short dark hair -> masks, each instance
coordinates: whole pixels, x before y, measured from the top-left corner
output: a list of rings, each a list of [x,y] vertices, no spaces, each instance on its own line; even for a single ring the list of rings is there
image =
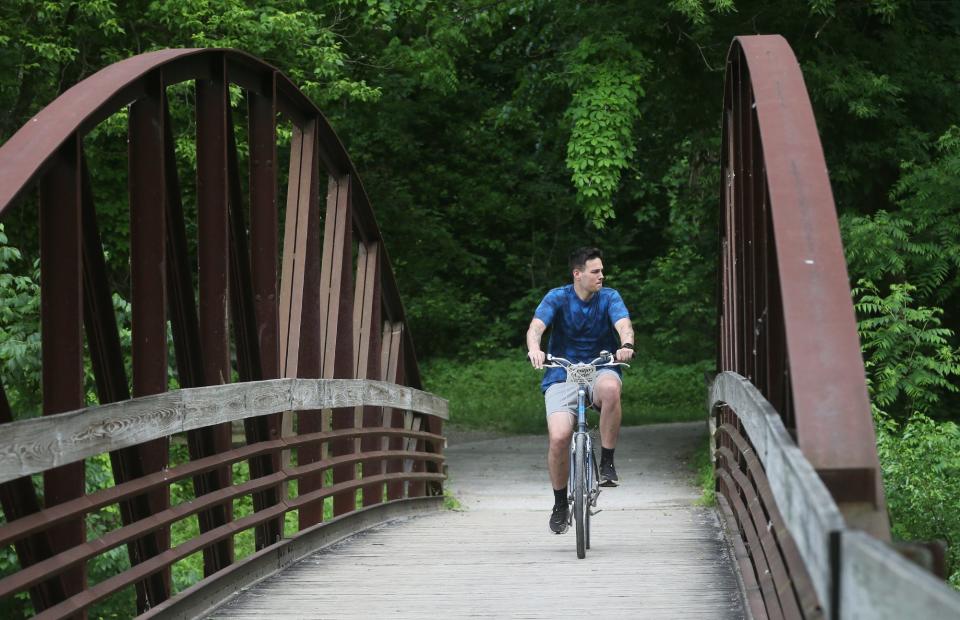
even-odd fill
[[[584,270],[587,261],[597,258],[602,259],[603,257],[602,251],[598,248],[585,246],[574,249],[569,256],[569,269],[571,273],[575,270]]]

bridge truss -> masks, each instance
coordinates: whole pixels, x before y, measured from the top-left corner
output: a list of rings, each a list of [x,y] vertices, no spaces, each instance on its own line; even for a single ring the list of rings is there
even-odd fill
[[[786,41],[778,35],[736,37],[728,54],[724,98],[720,238],[718,278],[718,371],[709,398],[718,502],[740,565],[749,606],[755,618],[855,618],[950,617],[960,614],[960,598],[941,582],[893,550],[869,400],[838,221],[817,128],[799,64]]]
[[[42,417],[9,425],[0,460],[0,500],[8,523],[0,528],[0,544],[15,544],[22,570],[0,580],[0,598],[27,590],[40,617],[83,616],[90,605],[135,584],[138,612],[160,613],[172,604],[171,564],[202,550],[205,579],[237,573],[233,537],[246,530],[255,530],[256,558],[278,566],[298,555],[324,519],[324,501],[336,520],[360,505],[385,516],[395,504],[436,506],[442,490],[442,424],[447,403],[422,392],[417,363],[394,276],[369,200],[343,147],[318,109],[280,71],[247,54],[230,50],[177,49],[147,53],[111,65],[70,89],[38,114],[0,148],[0,216],[37,207],[40,233],[42,364]],[[99,221],[94,180],[83,148],[91,133],[118,122],[126,124],[129,239],[110,245],[119,236]],[[171,106],[184,105],[195,131],[194,179],[181,177]],[[97,555],[126,544],[131,568],[95,585],[88,582],[86,563]],[[115,486],[86,494],[84,459],[109,451]],[[124,527],[87,542],[85,521],[96,509],[119,504]],[[131,304],[131,371],[127,372],[113,300],[117,291]],[[171,546],[170,524],[196,516],[200,534]],[[191,480],[194,500],[171,506],[170,485]],[[85,349],[96,381],[96,403],[89,408],[84,380]],[[128,251],[129,270],[117,278],[104,257]],[[234,519],[234,502],[252,496],[254,513]],[[186,442],[190,460],[173,464],[170,445]],[[0,384],[0,423],[14,417]],[[279,186],[278,154],[290,160],[284,188]],[[285,534],[284,517],[296,512],[296,532]],[[245,462],[250,474],[235,480],[234,470]],[[290,131],[289,153],[277,134]],[[242,438],[232,436],[232,425],[242,425]]]

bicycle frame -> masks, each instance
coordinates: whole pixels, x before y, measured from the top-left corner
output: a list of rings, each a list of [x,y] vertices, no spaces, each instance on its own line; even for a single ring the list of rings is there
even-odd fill
[[[592,438],[587,428],[586,408],[587,386],[592,385],[596,378],[598,369],[603,367],[628,366],[628,364],[616,361],[610,352],[601,352],[600,356],[588,363],[574,363],[565,359],[548,355],[546,367],[561,367],[565,369],[568,383],[576,383],[578,388],[576,428],[571,437],[568,482],[568,502],[570,506],[568,513],[568,526],[576,519],[578,558],[584,558],[586,550],[590,548],[590,516],[600,511],[595,509],[600,492],[599,473],[592,446]],[[582,462],[583,472],[577,470]]]
[[[576,473],[575,468],[575,448],[578,435],[583,435],[585,439],[586,451],[586,479],[589,492],[588,505],[595,507],[600,491],[598,482],[594,477],[592,437],[587,429],[586,408],[586,388],[582,385],[578,385],[578,403],[577,426],[571,439],[568,484],[568,501],[572,505],[574,500]],[[569,514],[573,515],[572,510]]]

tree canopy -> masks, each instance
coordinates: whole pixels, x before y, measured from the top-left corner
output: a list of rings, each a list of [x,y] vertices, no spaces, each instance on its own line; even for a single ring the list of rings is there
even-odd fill
[[[466,355],[514,348],[542,292],[565,281],[565,255],[571,247],[589,242],[607,250],[608,282],[623,292],[646,342],[667,358],[685,362],[712,357],[720,114],[725,56],[734,35],[779,32],[790,42],[800,62],[813,101],[856,281],[864,277],[883,296],[892,284],[915,286],[911,304],[944,309],[942,321],[952,347],[958,286],[957,153],[960,5],[926,0],[808,1],[695,0],[603,2],[564,0],[489,1],[379,0],[155,0],[146,2],[12,0],[0,6],[0,138],[6,139],[38,109],[77,81],[116,60],[151,49],[187,46],[233,46],[264,58],[288,74],[320,105],[346,144],[375,207],[396,270],[421,357]],[[94,172],[101,186],[110,187],[112,168],[122,163],[123,124],[118,121],[87,139],[103,164]],[[110,235],[124,236],[123,191],[97,197]],[[6,233],[30,257],[33,222],[12,217]],[[183,131],[182,159],[190,159],[189,134]],[[123,279],[123,257],[115,257],[115,278]]]

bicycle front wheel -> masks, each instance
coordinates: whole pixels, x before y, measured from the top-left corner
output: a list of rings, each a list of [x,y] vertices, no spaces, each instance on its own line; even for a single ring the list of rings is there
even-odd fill
[[[574,501],[574,516],[576,532],[577,557],[581,559],[585,558],[587,530],[588,526],[587,520],[589,508],[587,478],[586,438],[584,434],[578,433],[575,438],[574,465],[575,478]]]
[[[599,478],[599,473],[597,461],[595,455],[591,449],[590,458],[590,464],[589,469],[593,472],[587,487],[587,494],[588,498],[586,502],[585,513],[585,548],[590,550],[590,534],[591,508],[594,504],[596,497],[595,493]]]

